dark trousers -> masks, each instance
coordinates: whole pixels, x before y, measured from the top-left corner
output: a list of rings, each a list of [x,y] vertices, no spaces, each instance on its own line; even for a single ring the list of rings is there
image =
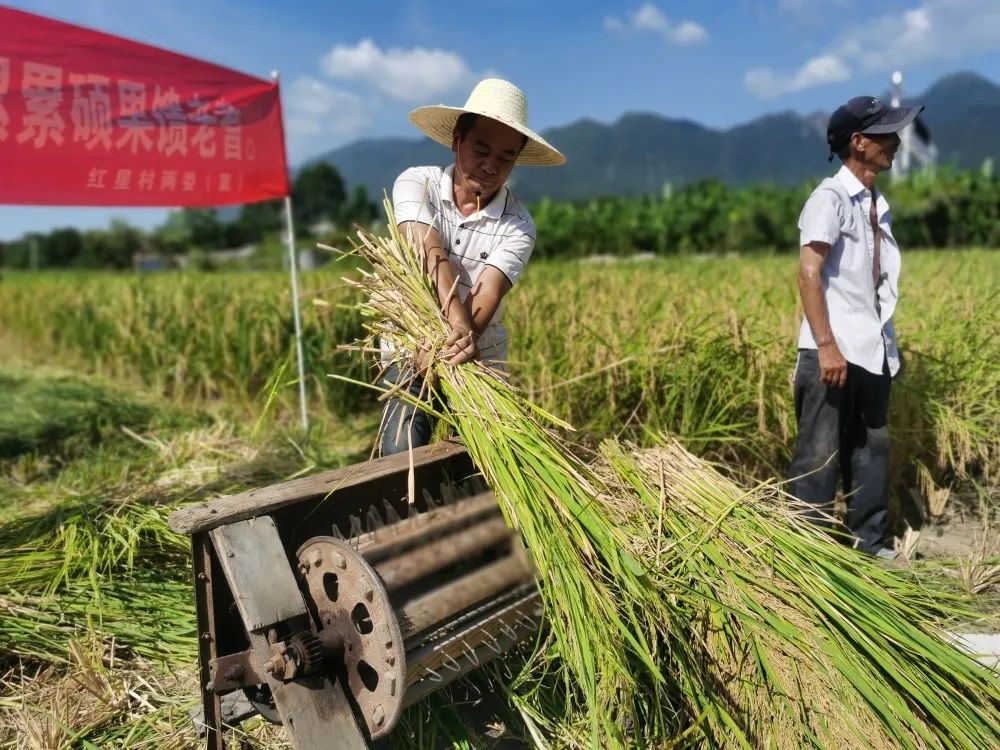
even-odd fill
[[[794,394],[798,433],[794,456],[789,470],[791,494],[814,507],[813,520],[823,522],[822,515],[832,513],[838,478],[842,481],[847,507],[845,525],[863,551],[874,553],[883,546],[888,529],[889,442],[887,422],[891,378],[885,365],[881,376],[849,363],[845,387],[830,387],[820,382],[817,350],[801,349],[795,375]]]
[[[391,397],[386,403],[380,428],[380,447],[381,455],[386,456],[404,452],[410,449],[425,446],[430,443],[433,431],[434,421],[432,417],[416,406],[399,397]],[[433,397],[424,386],[423,379],[414,373],[411,366],[405,365],[401,368],[396,364],[392,364],[384,373],[381,385],[387,388],[406,382],[406,391],[413,397],[430,403]]]

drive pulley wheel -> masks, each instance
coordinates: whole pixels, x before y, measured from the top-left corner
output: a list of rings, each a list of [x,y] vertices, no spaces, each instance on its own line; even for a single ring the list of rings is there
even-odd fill
[[[330,631],[342,644],[348,687],[373,740],[385,736],[395,725],[402,711],[405,688],[405,649],[397,618],[379,577],[363,557],[344,541],[326,536],[309,539],[297,552],[298,569],[318,617],[320,631]]]

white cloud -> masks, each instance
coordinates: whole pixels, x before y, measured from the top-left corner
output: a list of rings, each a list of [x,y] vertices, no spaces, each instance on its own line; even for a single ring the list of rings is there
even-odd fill
[[[1000,51],[1000,3],[995,0],[920,0],[915,6],[902,11],[885,14],[862,24],[851,24],[839,32],[822,54],[809,60],[793,72],[779,72],[765,67],[748,70],[744,78],[745,88],[764,100],[807,88],[849,80],[852,71],[872,72],[911,67],[932,61],[952,59],[987,51]],[[794,0],[782,0],[782,5],[797,4]]]
[[[763,67],[750,69],[744,76],[745,87],[760,99],[771,99],[785,94],[819,86],[849,80],[851,73],[846,64],[838,56],[826,54],[812,58],[804,63],[798,70],[788,74],[777,73],[771,68]]]
[[[365,103],[356,94],[334,88],[323,82],[304,75],[296,80],[284,92],[284,105],[289,132],[298,136],[311,136],[329,132],[345,135],[356,135],[365,129],[371,121]]]
[[[364,82],[373,86],[387,96],[400,101],[425,103],[433,98],[462,89],[468,89],[483,76],[475,74],[459,56],[446,50],[421,48],[381,50],[371,39],[364,39],[354,46],[339,45],[330,50],[321,60],[321,69],[331,77]]]
[[[604,18],[604,25],[607,30],[618,33],[653,33],[660,36],[671,44],[684,45],[700,44],[707,41],[709,36],[706,30],[694,21],[687,20],[675,23],[665,15],[652,3],[647,3],[630,13],[625,20],[610,16]]]
[[[985,51],[1000,51],[1000,4],[994,0],[926,0],[917,7],[895,15],[884,16],[867,27],[848,30],[839,35],[835,43],[856,53],[861,67],[868,71],[919,64],[930,61],[954,58]]]

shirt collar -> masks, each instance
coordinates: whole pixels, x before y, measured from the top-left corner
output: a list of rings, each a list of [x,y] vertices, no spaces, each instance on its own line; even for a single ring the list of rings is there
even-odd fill
[[[843,164],[838,171],[837,176],[847,190],[852,199],[868,192],[863,183]],[[876,196],[876,210],[877,214],[880,219],[889,209],[888,203],[882,193],[876,188],[874,192]]]
[[[508,187],[503,185],[491,201],[480,209],[478,214],[474,213],[464,219],[469,221],[481,218],[487,218],[498,221],[502,216],[506,206]],[[454,201],[454,186],[453,179],[454,163],[443,169],[440,185],[441,198],[457,208]]]
[[[843,164],[838,171],[837,176],[847,190],[848,194],[853,198],[857,197],[858,195],[867,191],[862,182]]]

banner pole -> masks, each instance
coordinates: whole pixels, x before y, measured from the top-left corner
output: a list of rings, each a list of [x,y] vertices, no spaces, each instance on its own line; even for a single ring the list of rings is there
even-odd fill
[[[295,245],[294,225],[292,211],[291,196],[284,196],[284,207],[286,222],[286,238],[288,251],[296,349],[300,407],[301,419],[303,431],[308,431],[308,420],[304,371],[304,363],[297,269],[297,257]]]
[[[285,235],[288,252],[295,338],[301,420],[303,432],[307,432],[309,426],[307,408],[302,337],[297,268],[297,258],[291,197],[291,190],[284,198],[284,207],[286,228]],[[271,78],[277,85],[280,77],[278,70],[272,70]]]

